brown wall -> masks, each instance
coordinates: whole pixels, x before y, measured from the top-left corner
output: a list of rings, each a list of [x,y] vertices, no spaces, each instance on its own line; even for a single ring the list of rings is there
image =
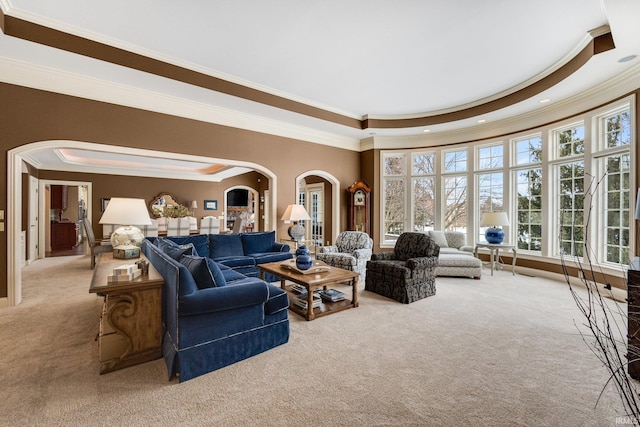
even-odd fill
[[[312,143],[140,110],[7,84],[0,82],[0,149],[4,151],[30,143],[51,140],[69,140],[171,152],[253,162],[263,166],[277,175],[276,223],[278,236],[286,236],[286,226],[279,220],[287,205],[295,200],[295,178],[308,170],[324,170],[336,177],[344,188],[359,178],[359,153]],[[114,187],[110,178],[94,190],[93,215],[100,211],[94,204],[100,203],[101,194],[114,196]],[[7,210],[7,164],[6,159],[0,164],[0,180],[5,184],[0,187],[0,209]],[[0,233],[0,262],[6,266],[7,254],[7,232]],[[198,194],[187,189],[191,183],[177,187],[175,194],[188,200]],[[131,184],[140,178],[132,178],[128,186],[142,197],[149,197],[143,185]],[[0,275],[0,297],[7,297],[7,283],[6,268]],[[341,224],[346,225],[347,209],[345,205],[341,209]],[[161,191],[173,191],[170,187],[159,184],[155,189],[162,187]],[[39,178],[46,178],[43,170]]]

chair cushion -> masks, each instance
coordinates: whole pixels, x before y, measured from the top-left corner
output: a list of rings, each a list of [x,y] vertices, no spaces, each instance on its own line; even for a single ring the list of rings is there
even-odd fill
[[[220,269],[212,259],[202,257],[185,255],[179,260],[189,271],[193,277],[199,289],[218,287],[226,286],[226,281]]]
[[[436,244],[442,248],[450,247],[449,246],[447,240],[443,231],[429,231],[428,233],[435,242]]]
[[[394,249],[395,258],[399,260],[404,261],[413,258],[437,256],[439,252],[439,246],[435,245],[435,243],[427,234],[414,232],[406,232],[401,234],[396,242]]]

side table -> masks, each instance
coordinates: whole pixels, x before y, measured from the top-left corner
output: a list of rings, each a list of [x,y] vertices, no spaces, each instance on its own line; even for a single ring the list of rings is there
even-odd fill
[[[89,292],[104,297],[99,336],[100,356],[100,374],[162,358],[162,290],[164,279],[150,263],[148,274],[140,276],[128,282],[107,283],[107,277],[117,266],[133,262],[134,260],[113,259],[112,253],[99,253]]]
[[[475,244],[474,252],[474,256],[478,259],[478,252],[479,248],[484,248],[489,250],[490,254],[491,275],[493,276],[494,272],[495,265],[498,261],[499,257],[499,250],[512,250],[512,274],[515,275],[515,269],[517,257],[517,253],[516,246],[508,244],[501,243],[497,244],[485,242]]]

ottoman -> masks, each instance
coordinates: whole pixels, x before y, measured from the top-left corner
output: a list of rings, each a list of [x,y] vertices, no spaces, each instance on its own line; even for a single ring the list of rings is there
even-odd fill
[[[471,254],[459,253],[440,253],[438,260],[438,265],[435,270],[436,276],[472,277],[479,280],[481,278],[482,268],[482,261]]]

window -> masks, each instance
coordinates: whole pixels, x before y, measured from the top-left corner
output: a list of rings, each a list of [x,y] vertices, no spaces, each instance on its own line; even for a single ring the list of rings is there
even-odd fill
[[[586,257],[588,249],[599,263],[620,271],[620,267],[628,264],[634,233],[631,208],[635,203],[635,165],[633,97],[629,97],[563,122],[547,133],[547,125],[528,134],[515,136],[507,141],[486,141],[451,147],[382,151],[381,156],[381,230],[384,237],[380,245],[391,247],[396,237],[403,231],[452,230],[466,232],[469,245],[484,239],[484,230],[479,224],[483,212],[506,211],[512,226],[505,228],[507,242],[515,244],[519,250],[530,255],[553,258],[563,256]]]
[[[606,194],[604,198],[605,204],[605,225],[606,229],[605,244],[606,248],[605,257],[607,262],[623,264],[628,264],[629,260],[630,226],[630,154],[607,156],[604,160],[607,168],[604,184]]]
[[[484,146],[478,148],[477,153],[478,164],[477,171],[498,170],[498,172],[476,173],[476,204],[479,213],[477,219],[479,222],[485,212],[502,211],[505,209],[504,204],[504,172],[502,171],[504,164],[504,150],[503,144],[498,145]],[[487,227],[479,227],[478,241],[486,240],[484,236]]]

